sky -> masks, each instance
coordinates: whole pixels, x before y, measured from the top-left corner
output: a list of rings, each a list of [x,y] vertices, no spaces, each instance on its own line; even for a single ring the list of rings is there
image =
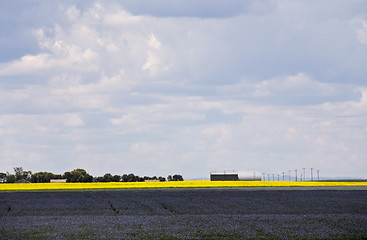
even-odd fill
[[[46,171],[60,174],[81,167],[94,176],[101,176],[107,173],[117,174],[132,173],[141,176],[166,176],[170,174],[181,174],[186,179],[208,178],[211,170],[240,170],[276,174],[302,168],[320,170],[320,177],[342,177],[367,178],[367,2],[363,0],[324,0],[320,1],[298,0],[156,0],[121,1],[21,0],[14,1],[0,0],[0,134],[0,172],[13,172],[13,167],[20,166],[33,172]]]

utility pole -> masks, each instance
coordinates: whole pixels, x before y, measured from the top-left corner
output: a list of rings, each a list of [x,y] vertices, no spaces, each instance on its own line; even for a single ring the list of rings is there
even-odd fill
[[[278,181],[280,181],[280,175],[278,174],[277,173],[278,177]]]
[[[320,170],[317,170],[317,176],[319,182],[319,174]]]
[[[272,174],[273,180],[274,182],[275,180],[274,179],[274,175],[276,174]]]
[[[303,173],[304,181],[306,181],[305,168],[303,168]]]
[[[313,181],[313,168],[310,168],[311,172],[311,181]]]
[[[297,183],[297,171],[299,170],[295,170],[295,180]]]
[[[270,174],[266,174],[268,175],[268,181],[270,181]]]
[[[263,177],[263,180],[266,181],[265,177],[265,173],[262,173]]]
[[[291,181],[291,170],[287,170],[289,171],[289,181]]]
[[[286,173],[282,172],[282,179],[284,182],[285,178],[284,180],[284,174]]]

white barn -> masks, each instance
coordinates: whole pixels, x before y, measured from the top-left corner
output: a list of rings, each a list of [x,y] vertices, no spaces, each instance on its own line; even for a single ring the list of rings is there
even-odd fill
[[[210,180],[213,181],[261,181],[261,173],[256,171],[243,171],[229,170],[226,170],[222,171],[212,171],[210,174]]]
[[[50,183],[66,183],[67,181],[67,179],[50,179]]]

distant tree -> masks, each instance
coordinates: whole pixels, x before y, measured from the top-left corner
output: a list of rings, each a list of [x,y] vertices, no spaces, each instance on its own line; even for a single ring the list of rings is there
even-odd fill
[[[0,183],[6,183],[6,175],[7,177],[6,173],[0,173]]]
[[[101,177],[97,177],[93,180],[96,182],[104,182],[104,177],[99,176]]]
[[[16,180],[16,178],[14,174],[9,174],[11,173],[7,172],[6,181],[8,183],[14,183]]]
[[[168,175],[167,179],[168,181],[172,181],[172,176],[170,175]]]
[[[67,180],[67,182],[91,182],[93,181],[93,177],[87,173],[84,169],[74,169],[74,170],[70,172],[66,172],[65,171],[64,176]]]
[[[0,173],[0,179],[6,179],[6,173]]]
[[[160,182],[165,182],[166,180],[166,178],[164,177],[160,177],[158,178]]]
[[[104,182],[111,182],[113,180],[113,176],[109,173],[106,173],[103,178],[104,178]]]
[[[67,182],[71,182],[73,179],[72,180],[73,177],[71,173],[72,172],[65,172],[63,175],[63,177],[67,179]]]
[[[93,176],[92,176],[87,173],[87,174],[83,176],[82,181],[83,182],[93,182]]]
[[[30,171],[23,171],[22,178],[21,179],[29,182],[31,180],[32,172]]]
[[[181,175],[175,174],[174,176],[173,174],[172,181],[183,181],[183,177]]]
[[[46,183],[50,182],[50,179],[60,179],[63,177],[59,174],[55,174],[48,172],[38,172],[33,174],[32,174],[30,178],[30,182],[35,183]]]
[[[112,182],[120,182],[121,180],[121,176],[117,175],[114,175],[112,178]]]
[[[127,175],[127,182],[136,182],[136,179],[134,174],[131,173]]]
[[[127,174],[123,174],[121,178],[122,182],[128,182],[128,175]]]
[[[55,174],[51,173],[51,175],[50,179],[61,179],[64,177],[60,174]]]
[[[166,179],[167,178],[159,176],[161,177],[154,176],[152,177],[147,176],[141,177],[132,173],[128,174],[124,174],[121,176],[117,175],[113,175],[113,177],[110,173],[106,173],[103,177],[98,177],[94,179],[94,181],[99,182],[143,182],[147,180],[153,180],[166,181]]]
[[[21,167],[13,167],[13,168],[15,175],[15,181],[20,181],[22,179],[23,173],[23,168]]]
[[[50,181],[51,177],[50,178],[51,173],[43,172],[37,172],[33,174],[32,173],[31,180],[29,180],[33,183],[46,183]]]
[[[13,168],[15,175],[15,182],[27,181],[31,181],[30,180],[32,173],[31,171],[24,171],[22,167],[13,167]]]

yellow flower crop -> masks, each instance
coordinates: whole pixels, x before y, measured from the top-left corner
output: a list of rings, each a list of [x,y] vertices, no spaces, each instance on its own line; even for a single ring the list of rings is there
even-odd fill
[[[341,186],[367,186],[367,182],[299,182],[277,181],[211,181],[207,180],[205,181],[180,181],[158,182],[120,182],[98,183],[16,183],[18,184],[8,183],[0,184],[0,191],[24,191],[53,190],[76,190],[117,189],[128,189],[151,188],[217,188],[230,187],[234,188],[241,187],[308,187]]]

